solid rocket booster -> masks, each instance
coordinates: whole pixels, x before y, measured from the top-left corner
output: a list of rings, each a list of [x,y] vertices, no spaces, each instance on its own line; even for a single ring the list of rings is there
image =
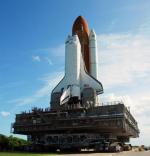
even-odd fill
[[[98,61],[97,46],[97,42],[96,35],[94,31],[95,30],[91,30],[90,32],[89,39],[89,44],[90,56],[90,60],[91,74],[93,77],[97,79],[98,77]]]

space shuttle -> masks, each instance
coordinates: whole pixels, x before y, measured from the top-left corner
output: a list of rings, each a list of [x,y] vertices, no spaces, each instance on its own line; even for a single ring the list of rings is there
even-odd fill
[[[73,25],[72,31],[72,35],[67,37],[65,44],[65,74],[63,78],[52,91],[51,96],[51,109],[53,110],[57,110],[61,108],[74,109],[82,107],[86,108],[93,107],[98,103],[97,98],[98,95],[103,93],[103,88],[102,84],[98,81],[97,76],[98,78],[98,66],[97,45],[97,41],[95,32],[92,29],[89,34],[88,24],[82,16],[79,16],[75,21]]]

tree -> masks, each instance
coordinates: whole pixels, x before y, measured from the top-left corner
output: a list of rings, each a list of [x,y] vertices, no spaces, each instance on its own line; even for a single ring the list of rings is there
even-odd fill
[[[12,136],[12,135],[8,137],[4,135],[0,134],[0,151],[7,150],[11,150],[20,149],[24,147],[25,146],[30,145],[30,142],[26,141],[26,140],[15,137]]]
[[[6,150],[8,147],[8,142],[9,144],[8,138],[4,135],[0,134],[0,151]]]

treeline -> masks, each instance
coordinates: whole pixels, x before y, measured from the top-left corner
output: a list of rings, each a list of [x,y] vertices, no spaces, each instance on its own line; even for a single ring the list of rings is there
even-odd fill
[[[30,145],[30,142],[26,141],[26,140],[15,137],[12,136],[12,135],[8,137],[4,135],[0,134],[0,151],[10,151],[21,150],[25,148],[26,146]]]

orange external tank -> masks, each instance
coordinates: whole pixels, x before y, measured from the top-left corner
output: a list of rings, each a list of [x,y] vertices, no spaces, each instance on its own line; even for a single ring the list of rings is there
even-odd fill
[[[86,21],[82,16],[78,16],[75,21],[72,28],[72,32],[73,36],[75,34],[77,34],[80,41],[81,46],[81,50],[83,58],[85,65],[85,67],[88,73],[91,74],[90,60],[89,45],[89,30],[88,25]]]

